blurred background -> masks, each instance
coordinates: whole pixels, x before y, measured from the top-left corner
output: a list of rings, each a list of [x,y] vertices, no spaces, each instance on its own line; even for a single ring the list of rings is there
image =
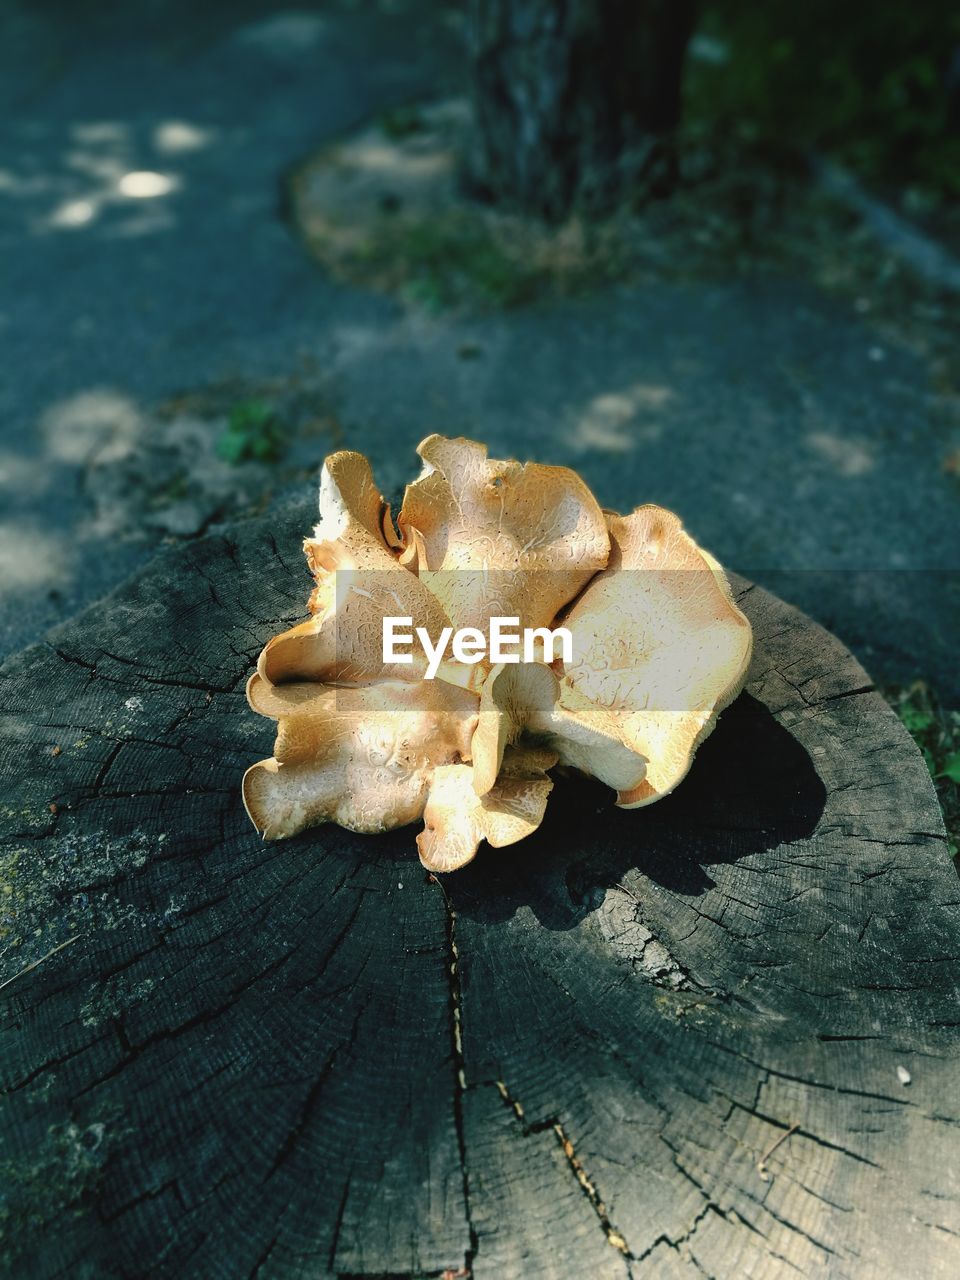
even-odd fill
[[[133,0],[0,0],[0,650],[14,652],[104,594],[161,549],[293,503],[311,520],[318,467],[326,453],[345,446],[367,452],[389,497],[416,473],[415,444],[432,430],[481,438],[498,454],[575,466],[607,507],[664,503],[729,567],[772,587],[842,636],[885,689],[923,748],[947,809],[955,815],[960,766],[960,683],[954,651],[960,611],[960,11],[957,6],[728,0],[479,0],[474,4]]]

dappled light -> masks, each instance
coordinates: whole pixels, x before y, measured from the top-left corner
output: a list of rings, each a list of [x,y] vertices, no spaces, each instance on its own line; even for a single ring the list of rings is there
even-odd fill
[[[872,471],[876,465],[876,459],[868,442],[854,438],[846,438],[823,431],[811,433],[807,437],[807,442],[813,451],[832,466],[839,475],[850,478],[860,477]]]
[[[97,458],[106,460],[126,454],[140,437],[144,424],[141,412],[130,397],[109,388],[100,388],[80,392],[54,404],[44,414],[40,423],[40,429],[49,455],[58,461],[76,464],[86,464]]]
[[[234,35],[233,40],[238,46],[251,48],[269,55],[280,57],[311,52],[323,38],[328,28],[327,20],[323,16],[305,11],[290,10],[252,22],[240,28]]]
[[[399,154],[396,148],[380,144],[373,140],[365,140],[351,151],[350,162],[360,170],[367,170],[386,177],[399,177],[405,182],[421,179],[431,179],[440,175],[450,176],[452,158],[449,152],[433,150],[411,154]]]
[[[98,207],[95,201],[84,199],[66,201],[50,215],[49,223],[50,227],[78,227],[83,226],[90,222],[97,216]]]
[[[166,155],[178,155],[201,150],[212,145],[217,138],[217,130],[202,127],[185,120],[168,120],[157,125],[153,132],[153,145],[158,153]]]
[[[572,432],[571,444],[576,451],[594,450],[613,454],[624,453],[660,438],[663,428],[657,412],[675,398],[672,388],[655,384],[637,383],[621,391],[604,393],[593,398],[577,421]]]
[[[165,195],[176,189],[178,184],[176,179],[168,175],[147,171],[132,171],[121,176],[117,184],[117,189],[120,195],[136,199],[150,199]]]
[[[63,547],[52,531],[42,529],[33,524],[2,522],[0,526],[0,607],[10,607],[14,600],[30,592],[43,592],[61,583],[69,571]]]
[[[82,121],[70,125],[60,150],[41,167],[29,134],[23,136],[6,169],[0,172],[0,199],[5,195],[19,200],[28,226],[33,233],[95,231],[104,235],[139,235],[171,228],[175,222],[166,202],[181,193],[185,179],[180,173],[137,165],[137,159],[185,156],[209,146],[212,136],[183,122],[159,124],[151,140],[140,141],[140,130],[123,121]],[[146,214],[136,207],[143,202],[155,202],[162,215],[156,209]],[[48,152],[54,137],[44,138],[44,151]],[[16,217],[18,209],[9,210]]]

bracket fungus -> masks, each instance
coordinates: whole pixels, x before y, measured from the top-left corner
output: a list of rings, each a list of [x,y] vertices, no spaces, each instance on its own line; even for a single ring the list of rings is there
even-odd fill
[[[482,840],[497,848],[516,842],[538,828],[553,782],[548,772],[558,764],[584,771],[616,790],[620,807],[639,808],[669,793],[687,773],[697,747],[742,687],[751,655],[751,626],[733,600],[723,569],[684,530],[676,515],[649,504],[625,516],[603,511],[581,479],[568,468],[492,460],[478,443],[432,435],[421,443],[422,473],[406,490],[396,527],[364,456],[342,451],[327,458],[321,475],[319,524],[303,546],[315,582],[306,620],[268,641],[246,690],[252,709],[278,722],[274,756],[250,767],[243,780],[244,803],[262,836],[277,840],[324,821],[370,834],[425,818],[417,843],[422,864],[432,871],[453,871],[473,859]],[[428,651],[454,628],[488,628],[495,617],[527,629],[565,627],[573,640],[566,655],[531,662],[447,659],[431,666]],[[423,638],[402,661],[386,661],[383,619],[400,617]]]

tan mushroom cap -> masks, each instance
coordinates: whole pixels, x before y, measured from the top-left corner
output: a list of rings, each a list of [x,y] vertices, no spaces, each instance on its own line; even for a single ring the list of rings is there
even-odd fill
[[[439,680],[415,685],[397,681],[342,688],[305,683],[274,686],[255,674],[248,683],[248,699],[253,710],[279,720],[274,757],[252,766],[244,776],[243,799],[251,820],[267,839],[285,838],[319,822],[332,821],[358,832],[384,831],[414,821],[422,814],[433,772],[438,765],[451,765],[470,758],[470,740],[476,723],[478,702],[476,695]]]
[[[635,789],[646,776],[646,759],[622,736],[617,716],[607,708],[594,706],[568,682],[561,682],[550,668],[540,663],[505,665],[494,667],[481,692],[479,719],[472,743],[474,784],[478,794],[485,795],[495,785],[506,749],[525,735],[555,753],[559,762],[587,772],[618,791]]]
[[[470,861],[484,838],[496,848],[521,840],[540,824],[552,783],[546,772],[558,762],[581,769],[616,789],[621,807],[643,806],[670,792],[688,771],[694,752],[745,679],[751,648],[750,624],[734,603],[721,567],[684,532],[678,518],[656,506],[641,507],[627,517],[602,512],[581,479],[565,468],[489,460],[484,445],[432,435],[419,446],[424,471],[407,489],[397,531],[364,456],[342,451],[326,459],[320,485],[320,520],[304,547],[315,581],[310,617],[267,643],[247,690],[251,707],[278,722],[274,756],[249,768],[242,783],[245,806],[264,838],[280,839],[327,820],[359,832],[383,831],[425,816],[426,827],[418,838],[421,860],[431,871],[450,871]],[[487,630],[492,617],[518,618],[519,629],[568,627],[573,641],[572,660],[491,665],[444,660],[434,681],[425,680],[427,655],[414,639],[411,664],[383,662],[383,618],[411,617],[410,631],[423,626],[435,645],[445,627]]]
[[[609,567],[594,579],[563,620],[573,639],[573,661],[565,666],[564,680],[596,707],[611,711],[625,740],[648,761],[645,778],[632,787],[619,788],[618,804],[629,809],[648,804],[670,792],[687,773],[698,745],[710,733],[721,710],[731,702],[743,686],[751,656],[752,636],[749,622],[733,601],[725,575],[713,557],[699,548],[674,514],[656,506],[641,506],[627,517],[607,516],[612,548]]]
[[[396,563],[391,572],[339,570],[329,576],[335,581],[326,613],[309,618],[271,639],[260,654],[257,670],[264,679],[276,684],[291,681],[362,683],[377,679],[422,681],[428,661],[415,629],[424,627],[434,644],[450,623],[439,603],[414,573]],[[384,662],[383,621],[385,617],[412,618],[410,626],[402,629],[413,638],[400,650],[412,657],[412,663]],[[481,683],[488,664],[456,668],[446,660],[437,676],[475,689]]]
[[[388,540],[387,529],[392,527],[387,504],[375,482],[369,462],[364,455],[351,451],[340,451],[327,457],[321,471],[319,498],[320,518],[311,537],[304,540],[304,550],[313,572],[328,572],[340,569],[390,569],[396,561],[395,548],[400,545],[396,534],[392,533],[392,542]]]
[[[382,621],[385,616],[412,617],[412,635],[417,627],[424,627],[435,642],[444,627],[451,625],[438,601],[417,577],[415,563],[401,563],[401,544],[365,456],[345,451],[330,455],[322,468],[320,490],[320,521],[303,546],[316,583],[309,604],[314,616],[270,640],[260,655],[257,672],[272,683],[301,680],[359,682],[380,678],[419,681],[428,662],[416,637],[409,649],[414,662],[384,664]],[[466,683],[478,683],[483,673],[460,673]]]
[[[568,468],[488,459],[486,446],[464,439],[431,435],[417,447],[424,464],[420,477],[407,487],[398,523],[408,545],[415,546],[421,577],[439,600],[456,627],[475,626],[486,632],[490,617],[518,617],[521,628],[547,626],[596,571],[607,565],[609,542],[602,512],[584,482]]]
[[[417,838],[421,863],[430,871],[449,872],[464,866],[474,858],[482,839],[497,848],[517,842],[532,833],[541,823],[553,784],[546,771],[557,762],[556,754],[542,749],[508,748],[495,786],[481,798],[475,790],[470,765],[444,765],[435,769],[424,813],[425,827]]]

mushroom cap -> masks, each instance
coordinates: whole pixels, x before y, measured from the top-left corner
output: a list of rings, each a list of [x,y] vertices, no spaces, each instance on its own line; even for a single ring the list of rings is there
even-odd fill
[[[669,793],[687,773],[698,745],[710,733],[721,710],[741,691],[753,650],[750,624],[733,600],[726,577],[715,559],[697,546],[674,514],[649,504],[624,517],[607,515],[612,548],[609,567],[594,578],[562,622],[572,634],[573,660],[563,666],[563,679],[596,707],[606,708],[614,715],[625,740],[648,761],[645,777],[632,787],[618,788],[620,807],[641,807]]]
[[[372,571],[390,569],[396,557],[385,533],[386,503],[375,482],[369,462],[362,454],[351,451],[339,451],[327,457],[321,470],[319,493],[319,519],[312,536],[305,539],[303,544],[309,567],[315,578],[316,586],[309,603],[310,612],[321,614],[327,612],[333,602],[328,593],[334,584],[330,575],[339,569]]]
[[[248,683],[248,701],[256,712],[279,720],[274,757],[252,766],[244,776],[243,795],[248,814],[266,839],[291,836],[307,826],[329,820],[359,832],[383,831],[414,821],[422,814],[434,768],[470,759],[470,739],[477,719],[477,695],[442,681],[411,683],[386,681],[359,687],[335,687],[303,682],[275,687],[256,673]]]
[[[304,549],[312,569],[316,571],[332,571],[340,568],[371,569],[390,568],[399,542],[394,532],[392,545],[387,536],[388,507],[374,479],[369,462],[364,455],[353,451],[340,451],[326,457],[321,472],[319,495],[319,519],[312,536],[304,540]]]
[[[358,453],[343,451],[329,456],[321,470],[320,517],[312,538],[305,539],[304,550],[316,584],[309,603],[313,616],[268,641],[258,660],[259,675],[274,683],[295,680],[362,682],[379,678],[420,681],[427,667],[427,657],[415,633],[418,626],[426,630],[434,643],[450,622],[437,599],[417,577],[415,560],[402,558],[402,544],[392,526],[388,507],[376,485],[367,459]],[[385,616],[412,618],[411,663],[383,663],[382,623]],[[467,683],[480,681],[481,672],[459,677]]]
[[[555,753],[560,763],[588,772],[616,790],[633,790],[646,775],[646,759],[624,737],[615,714],[605,707],[597,707],[568,682],[561,682],[552,669],[542,663],[499,665],[493,668],[481,692],[478,723],[472,742],[474,785],[479,795],[486,794],[496,783],[507,746],[522,739],[535,741]]]
[[[484,445],[464,439],[430,435],[417,447],[424,464],[419,478],[407,486],[398,522],[405,539],[416,547],[421,580],[427,584],[457,628],[475,626],[486,632],[490,617],[517,617],[521,628],[548,626],[595,572],[607,565],[609,541],[601,509],[583,481],[569,468],[489,459]]]
[[[494,786],[483,797],[476,794],[470,765],[446,765],[435,769],[424,813],[425,829],[416,837],[421,863],[431,872],[449,872],[464,866],[474,858],[483,838],[496,849],[517,842],[533,832],[541,823],[553,784],[546,771],[558,761],[555,753],[537,748],[507,748],[500,773]]]
[[[489,460],[484,445],[432,435],[419,446],[424,471],[406,490],[397,533],[365,457],[348,451],[330,455],[321,474],[319,523],[303,545],[315,580],[310,617],[268,642],[246,692],[252,709],[278,721],[274,755],[248,769],[242,787],[247,812],[265,838],[282,838],[327,820],[360,832],[382,831],[426,816],[418,842],[422,863],[435,872],[453,870],[472,859],[483,839],[497,848],[521,839],[539,825],[551,786],[548,770],[559,763],[588,772],[616,790],[621,807],[640,807],[670,792],[688,770],[696,748],[743,684],[752,649],[749,622],[735,605],[721,567],[685,533],[677,516],[651,505],[623,517],[601,510],[581,480],[567,468]],[[421,627],[434,652],[443,631],[472,626],[484,632],[494,617],[516,619],[518,629],[567,627],[573,642],[569,657],[492,665],[444,658],[433,680],[425,679],[429,656],[415,633]],[[384,617],[410,617],[411,662],[383,662]]]

